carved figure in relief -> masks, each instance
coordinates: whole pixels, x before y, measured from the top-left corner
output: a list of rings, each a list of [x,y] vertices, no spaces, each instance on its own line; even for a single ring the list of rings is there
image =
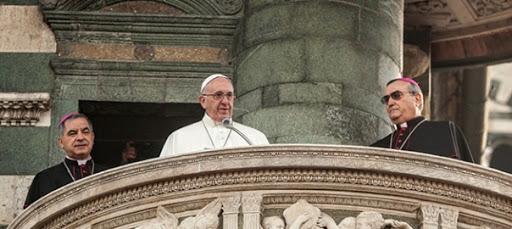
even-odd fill
[[[333,218],[328,215],[324,213],[321,213],[321,215],[318,220],[317,222],[317,226],[321,228],[332,229],[340,229],[338,228],[347,229],[354,229],[355,227],[355,218],[353,217],[348,217],[341,221],[340,225],[336,225],[336,224]],[[348,227],[344,226],[342,227],[339,226],[343,224],[341,223],[347,224],[352,226]],[[354,219],[351,225],[349,221],[350,218]]]
[[[320,211],[320,209],[310,204],[305,199],[300,199],[294,204],[287,208],[283,213],[286,223],[280,217],[276,216],[265,217],[262,223],[263,229],[281,229],[286,227],[286,229],[319,229],[323,228],[328,229],[413,229],[410,225],[404,222],[392,219],[384,219],[381,213],[370,211],[361,212],[357,217],[346,217],[337,225],[332,217]]]
[[[369,212],[361,212],[356,218],[356,229],[381,229],[384,225],[384,219],[380,213],[371,211],[367,211]]]
[[[218,216],[221,210],[222,205],[218,198],[200,210],[200,212],[194,217],[189,217],[182,222],[177,229],[214,229],[218,228],[219,220]]]
[[[207,205],[202,209],[201,209],[197,215],[193,217],[189,217],[184,220],[178,225],[178,218],[174,214],[169,212],[164,208],[160,206],[157,209],[157,218],[153,220],[146,224],[140,226],[135,229],[217,229],[219,224],[219,218],[218,216],[221,210],[222,206],[220,201],[217,198],[216,200]]]
[[[262,225],[263,225],[263,229],[284,229],[285,227],[285,223],[281,217],[275,216],[272,216],[268,217],[264,217]],[[303,213],[298,216],[293,222],[290,226],[286,227],[288,229],[300,229],[302,225],[310,219],[310,217],[307,213]]]
[[[138,227],[135,229],[176,229],[178,226],[178,218],[173,214],[169,212],[164,208],[160,205],[157,209],[157,218],[147,224]]]
[[[262,222],[263,229],[284,229],[285,227],[285,223],[281,217],[275,216],[271,216],[269,217],[265,217]]]
[[[391,219],[386,219],[385,222],[384,226],[388,228],[395,229],[412,229],[412,227],[408,224],[404,222]]]
[[[320,209],[310,204],[304,199],[299,199],[296,203],[292,205],[283,212],[283,215],[286,221],[287,229],[295,229],[294,226],[297,229],[317,229],[321,228],[317,226],[318,219],[320,218],[321,213]]]

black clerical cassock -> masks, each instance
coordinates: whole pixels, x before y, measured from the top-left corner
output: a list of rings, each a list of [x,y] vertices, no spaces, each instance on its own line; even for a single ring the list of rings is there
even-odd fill
[[[464,136],[458,127],[457,128],[453,122],[445,121],[428,121],[423,117],[420,116],[411,120],[404,125],[397,125],[397,130],[391,134],[371,145],[371,146],[420,152],[441,156],[456,158],[470,162],[474,162],[470,151]]]
[[[106,169],[105,167],[95,164],[93,159],[87,160],[85,164],[79,165],[77,161],[66,158],[63,162],[42,171],[37,174],[34,178],[31,185],[23,208],[25,208],[40,198],[61,187],[74,181]]]

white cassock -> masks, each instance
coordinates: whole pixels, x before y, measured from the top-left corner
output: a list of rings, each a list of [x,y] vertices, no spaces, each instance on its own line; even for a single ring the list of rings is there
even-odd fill
[[[223,126],[221,122],[216,122],[210,118],[206,113],[202,120],[179,129],[173,132],[167,139],[161,152],[160,157],[164,157],[205,150],[239,146],[247,146],[250,144],[234,131]],[[239,123],[233,122],[233,127],[237,129],[242,133],[255,145],[260,145],[269,144],[269,143],[265,135],[261,132],[253,128],[243,125]]]

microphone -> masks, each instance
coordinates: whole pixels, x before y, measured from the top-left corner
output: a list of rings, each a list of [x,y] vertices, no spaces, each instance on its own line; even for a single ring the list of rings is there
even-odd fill
[[[239,130],[233,126],[233,123],[231,118],[224,118],[222,121],[223,126],[234,131],[246,141],[249,145],[253,145],[253,143]]]

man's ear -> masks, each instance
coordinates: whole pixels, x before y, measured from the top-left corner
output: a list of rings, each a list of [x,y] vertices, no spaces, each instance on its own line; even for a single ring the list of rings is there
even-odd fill
[[[62,138],[61,137],[57,137],[59,138],[57,139],[60,147],[62,148],[63,147]]]
[[[416,93],[415,95],[415,99],[418,105],[422,103],[422,99],[423,99],[421,95],[422,94]]]
[[[200,95],[198,99],[203,109],[206,109],[206,97],[202,95]]]

